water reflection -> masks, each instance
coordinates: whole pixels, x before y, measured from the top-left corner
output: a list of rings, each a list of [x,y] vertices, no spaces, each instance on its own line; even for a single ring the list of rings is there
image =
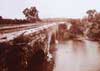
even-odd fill
[[[85,41],[66,41],[68,42],[60,43],[57,45],[56,58],[56,62],[54,63],[56,63],[54,71],[63,71],[61,70],[66,71],[100,71],[100,51],[99,44],[97,42]]]
[[[0,45],[1,48],[0,49],[1,53],[0,51],[1,55],[0,53],[0,71],[53,71],[54,63],[54,57],[50,60],[52,61],[47,61],[47,57],[45,53],[44,54],[43,50],[39,49],[39,50],[35,52],[36,51],[33,51],[32,47],[31,47],[28,45],[20,45],[22,46],[17,45],[13,46],[15,45],[12,46],[8,44],[4,43]],[[38,45],[37,47],[39,47]],[[35,45],[34,46],[35,48]]]

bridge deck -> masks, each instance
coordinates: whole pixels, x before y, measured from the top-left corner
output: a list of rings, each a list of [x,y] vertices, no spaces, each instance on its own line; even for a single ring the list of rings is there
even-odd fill
[[[0,35],[0,42],[4,42],[4,41],[10,41],[10,40],[13,40],[16,37],[24,33],[24,35],[26,35],[40,31],[40,30],[48,29],[49,27],[51,27],[57,24],[56,23],[50,23],[50,24],[41,25],[39,24],[39,25],[32,25],[25,29],[20,31],[15,31],[15,32],[5,33]],[[19,26],[16,27],[14,26],[13,28],[17,28],[18,27],[19,28]],[[20,27],[25,27],[26,25],[24,25]],[[8,27],[6,28],[5,29],[8,29]],[[4,28],[3,28],[4,29]],[[12,28],[11,28],[12,29]]]

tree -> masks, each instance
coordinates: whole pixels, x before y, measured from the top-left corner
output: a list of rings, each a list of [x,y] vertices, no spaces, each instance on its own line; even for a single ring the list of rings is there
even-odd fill
[[[92,9],[94,10],[89,10],[86,12],[88,15],[88,21],[92,22],[94,20],[96,12],[96,10]]]
[[[0,16],[0,21],[2,18],[2,16]]]
[[[38,9],[37,11],[36,7],[31,7],[28,9],[29,8],[24,9],[23,13],[27,19],[28,21],[33,22],[40,21],[38,14]]]

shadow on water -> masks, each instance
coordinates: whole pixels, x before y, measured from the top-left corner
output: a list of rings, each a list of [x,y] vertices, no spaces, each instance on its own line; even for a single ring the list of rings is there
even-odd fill
[[[0,44],[0,51],[2,51],[0,55],[0,71],[53,71],[54,63],[54,58],[51,59],[51,61],[47,61],[47,57],[45,53],[41,50],[39,50],[34,54],[32,47],[31,47],[27,45],[25,46],[26,45],[22,46],[24,45],[21,46],[17,45],[13,46],[6,43],[2,43],[4,44]]]

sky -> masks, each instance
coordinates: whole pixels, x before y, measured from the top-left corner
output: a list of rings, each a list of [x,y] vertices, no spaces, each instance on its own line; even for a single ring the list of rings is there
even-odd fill
[[[100,12],[100,0],[0,0],[0,15],[4,17],[5,18],[25,18],[22,12],[23,10],[24,9],[28,7],[28,8],[32,6],[36,6],[39,12],[40,19],[41,18],[58,18],[56,17],[61,18],[59,17],[64,18],[80,18],[84,16],[85,16],[85,12],[90,9],[95,9]]]

